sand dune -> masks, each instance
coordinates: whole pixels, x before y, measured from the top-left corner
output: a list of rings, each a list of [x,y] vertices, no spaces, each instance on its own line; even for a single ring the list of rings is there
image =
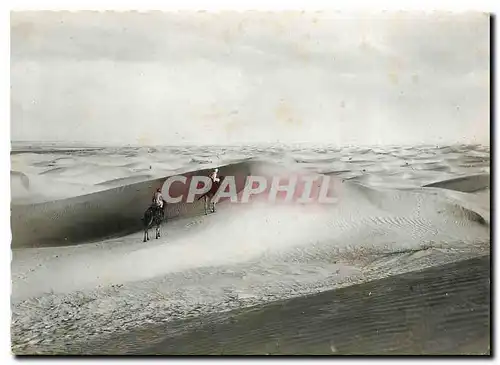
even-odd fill
[[[24,281],[14,284],[16,295],[24,297],[49,291],[66,292],[92,288],[96,286],[150,279],[158,276],[190,269],[250,262],[264,254],[271,260],[293,260],[297,262],[340,260],[345,264],[354,265],[396,253],[412,252],[434,248],[449,250],[468,251],[472,242],[479,244],[478,251],[487,247],[489,240],[489,213],[481,206],[456,194],[441,194],[437,189],[381,189],[339,179],[331,181],[339,201],[332,205],[273,204],[261,199],[249,204],[220,204],[216,215],[200,222],[203,229],[186,229],[167,222],[164,228],[167,237],[144,246],[139,235],[133,233],[141,231],[140,218],[156,185],[160,186],[164,179],[158,179],[55,202],[18,207],[13,212],[13,230],[17,247],[63,246],[100,240],[115,236],[114,240],[137,248],[120,253],[111,245],[108,252],[101,252],[98,258],[83,258],[89,251],[84,248],[73,250],[72,259],[57,267],[57,275],[64,274],[56,281],[46,279],[56,273],[50,266],[23,274]],[[238,190],[244,189],[244,177],[250,174],[266,175],[272,173],[282,174],[300,171],[255,161],[230,165],[221,167],[221,173],[240,176]],[[168,218],[192,219],[202,214],[202,201],[194,204],[179,203],[166,206]],[[196,171],[185,175],[205,174],[209,171]],[[132,266],[142,268],[138,271],[127,271]],[[180,262],[178,257],[190,257]],[[98,244],[104,247],[107,241]],[[75,274],[69,274],[79,267]],[[14,263],[14,273],[18,272]]]
[[[22,173],[10,175],[21,193],[12,195],[13,342],[21,349],[59,348],[79,339],[101,339],[120,329],[127,331],[145,326],[147,322],[179,319],[309,294],[487,254],[490,248],[489,176],[479,158],[476,166],[461,167],[457,155],[471,152],[463,147],[445,150],[448,155],[430,147],[424,150],[427,160],[418,159],[420,149],[395,147],[387,150],[318,148],[315,152],[274,148],[225,148],[201,149],[184,147],[166,149],[135,149],[82,152],[68,159],[45,153],[42,158],[30,154],[26,160],[16,154],[16,165]],[[167,207],[168,223],[163,226],[164,237],[142,244],[140,219],[150,200],[152,192],[171,174],[208,174],[208,168],[221,165],[220,174],[237,176],[237,188],[241,190],[247,175],[288,176],[303,172],[318,174],[330,171],[332,188],[339,201],[331,205],[272,204],[259,198],[249,204],[220,203],[216,215],[203,216],[202,202],[172,204]],[[79,169],[71,166],[86,160],[89,167],[103,159],[109,179],[96,184],[90,168],[81,170],[74,181],[59,172]],[[136,170],[146,162],[154,165],[146,174]],[[174,172],[167,169],[182,159],[185,164]],[[67,338],[59,338],[57,330],[64,327]],[[50,335],[39,336],[45,326],[50,326]],[[51,174],[41,174],[48,169],[60,169]],[[243,154],[244,160],[231,163]],[[450,168],[439,169],[440,163]]]
[[[144,330],[134,331],[128,334],[113,336],[108,340],[73,346],[67,352],[78,354],[239,355],[395,355],[410,354],[485,355],[490,354],[491,344],[489,265],[491,259],[487,256],[420,271],[417,271],[367,283],[304,297],[208,316],[202,320],[182,320],[166,325],[153,325]]]
[[[161,187],[167,177],[150,180],[109,189],[95,193],[74,197],[67,199],[28,205],[12,205],[11,223],[13,235],[12,247],[36,247],[73,244],[104,238],[114,235],[132,233],[141,230],[142,225],[141,220],[143,213],[149,206],[152,194],[156,188]],[[166,218],[185,217],[202,212],[203,202],[199,201],[195,204],[169,204],[166,211]],[[244,175],[248,167],[245,163],[221,167],[221,174]],[[201,170],[183,174],[187,177],[197,174],[208,176],[209,170]],[[178,194],[172,190],[173,195]]]
[[[475,192],[481,190],[487,189],[490,187],[490,183],[491,179],[489,174],[480,174],[478,175],[462,177],[440,181],[433,183],[425,185],[425,186],[430,187],[436,187],[453,190],[465,192]]]

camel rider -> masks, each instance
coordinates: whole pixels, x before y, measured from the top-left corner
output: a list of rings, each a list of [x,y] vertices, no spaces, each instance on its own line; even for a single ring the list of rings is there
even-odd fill
[[[152,199],[153,203],[157,208],[162,209],[163,207],[163,198],[160,187],[158,188],[154,194]]]
[[[218,168],[215,168],[213,172],[211,173],[210,178],[211,178],[213,182],[220,182],[220,180],[218,176],[217,177],[218,173]]]

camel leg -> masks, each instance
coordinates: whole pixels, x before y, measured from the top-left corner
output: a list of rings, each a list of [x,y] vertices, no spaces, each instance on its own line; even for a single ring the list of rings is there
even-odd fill
[[[143,242],[146,242],[146,231],[144,231],[143,240]]]
[[[208,213],[208,199],[206,195],[204,198],[204,210],[206,216]]]

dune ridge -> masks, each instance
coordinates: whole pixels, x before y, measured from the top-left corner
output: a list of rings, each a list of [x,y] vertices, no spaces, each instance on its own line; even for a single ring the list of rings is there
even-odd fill
[[[24,205],[12,205],[11,221],[13,236],[12,247],[45,247],[76,244],[134,233],[140,231],[142,214],[149,204],[152,192],[168,178],[164,177],[120,186],[93,193],[56,201]],[[466,201],[456,198],[452,200],[444,194],[437,194],[434,188],[460,191],[470,191],[472,185],[482,189],[488,186],[489,176],[484,174],[442,181],[419,189],[386,189],[370,187],[356,181],[349,181],[336,178],[334,182],[344,208],[335,210],[331,207],[324,208],[337,224],[354,227],[364,220],[358,219],[357,223],[348,216],[349,212],[360,212],[359,218],[368,207],[384,212],[391,212],[399,216],[419,214],[416,209],[424,210],[431,214],[436,211],[464,222],[476,222],[482,225],[489,223],[489,216]],[[251,174],[274,174],[293,173],[301,170],[297,167],[293,169],[266,162],[255,160],[220,166],[220,174],[238,176],[237,189],[241,192],[245,183],[244,178]],[[192,203],[167,204],[166,213],[167,219],[192,217],[203,213],[203,202],[196,201]],[[373,217],[368,224],[373,225],[376,221],[391,225],[400,223],[377,219],[378,212],[374,211]],[[198,175],[208,175],[209,171],[205,169],[183,173],[187,177]],[[418,222],[410,223],[410,227],[418,227]]]
[[[42,247],[82,243],[91,240],[101,239],[119,234],[127,234],[136,232],[142,228],[141,218],[150,203],[152,194],[156,188],[161,187],[168,176],[164,177],[126,185],[62,200],[24,205],[11,205],[12,247]],[[167,205],[166,218],[185,217],[201,213],[203,208],[203,202],[199,201],[192,204],[180,203]],[[221,174],[243,174],[249,169],[246,163],[236,164],[220,167]],[[187,177],[200,174],[208,176],[209,170],[204,169],[181,174]]]

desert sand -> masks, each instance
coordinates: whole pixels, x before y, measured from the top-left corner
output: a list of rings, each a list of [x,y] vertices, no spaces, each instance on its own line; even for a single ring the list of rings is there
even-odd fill
[[[277,301],[303,300],[298,308],[314,306],[313,294],[335,296],[336,290],[344,290],[343,305],[358,297],[363,289],[351,289],[368,282],[387,288],[383,281],[397,275],[430,268],[461,277],[469,277],[469,272],[442,266],[490,255],[489,147],[457,145],[371,148],[293,147],[262,147],[78,148],[13,146],[12,161],[12,344],[14,353],[79,353],[87,343],[109,344],[99,348],[105,353],[210,352],[221,350],[208,344],[194,350],[190,341],[208,341],[194,334],[156,333],[155,338],[183,342],[175,350],[166,345],[153,346],[146,336],[154,328],[177,323],[183,326],[194,318],[204,327],[233,310],[245,308],[263,308],[257,318],[240,327],[225,327],[221,318],[220,343],[228,343],[227,353],[272,353],[267,342],[242,339],[240,345],[228,342],[231,336],[254,336],[260,329],[244,330],[245,325],[260,321]],[[212,167],[219,167],[222,175],[267,175],[306,171],[331,176],[339,201],[335,205],[235,204],[221,201],[215,214],[204,216],[202,203],[169,205],[161,239],[143,243],[140,219],[155,188],[171,175],[207,173]],[[483,316],[462,321],[477,329],[472,336],[483,344],[487,332]],[[419,352],[462,351],[445,345],[434,349],[423,347],[395,347],[393,352]],[[489,278],[486,261],[471,261],[478,267],[471,279],[482,283]],[[133,333],[147,333],[138,346],[120,347],[121,339]],[[304,353],[324,353],[324,342],[314,342],[296,351]],[[463,288],[449,288],[450,281],[445,281],[447,292],[458,292],[463,301],[478,295]],[[301,324],[283,318],[281,332],[288,333]],[[304,317],[304,323],[318,321],[323,310],[319,309]],[[366,352],[392,352],[389,348],[375,342]],[[360,352],[356,348],[334,344],[340,353]],[[288,341],[278,352],[289,353],[294,346]],[[381,308],[384,300],[396,301],[394,297],[376,297]],[[442,292],[427,288],[428,292],[443,300]],[[483,313],[490,304],[486,299],[479,304]],[[360,309],[367,317],[371,311],[360,303]],[[334,313],[329,316],[334,324],[341,319]],[[484,296],[489,287],[476,287]],[[278,331],[272,321],[265,328]],[[295,314],[284,311],[283,316],[291,319]],[[402,286],[394,281],[394,289]]]

